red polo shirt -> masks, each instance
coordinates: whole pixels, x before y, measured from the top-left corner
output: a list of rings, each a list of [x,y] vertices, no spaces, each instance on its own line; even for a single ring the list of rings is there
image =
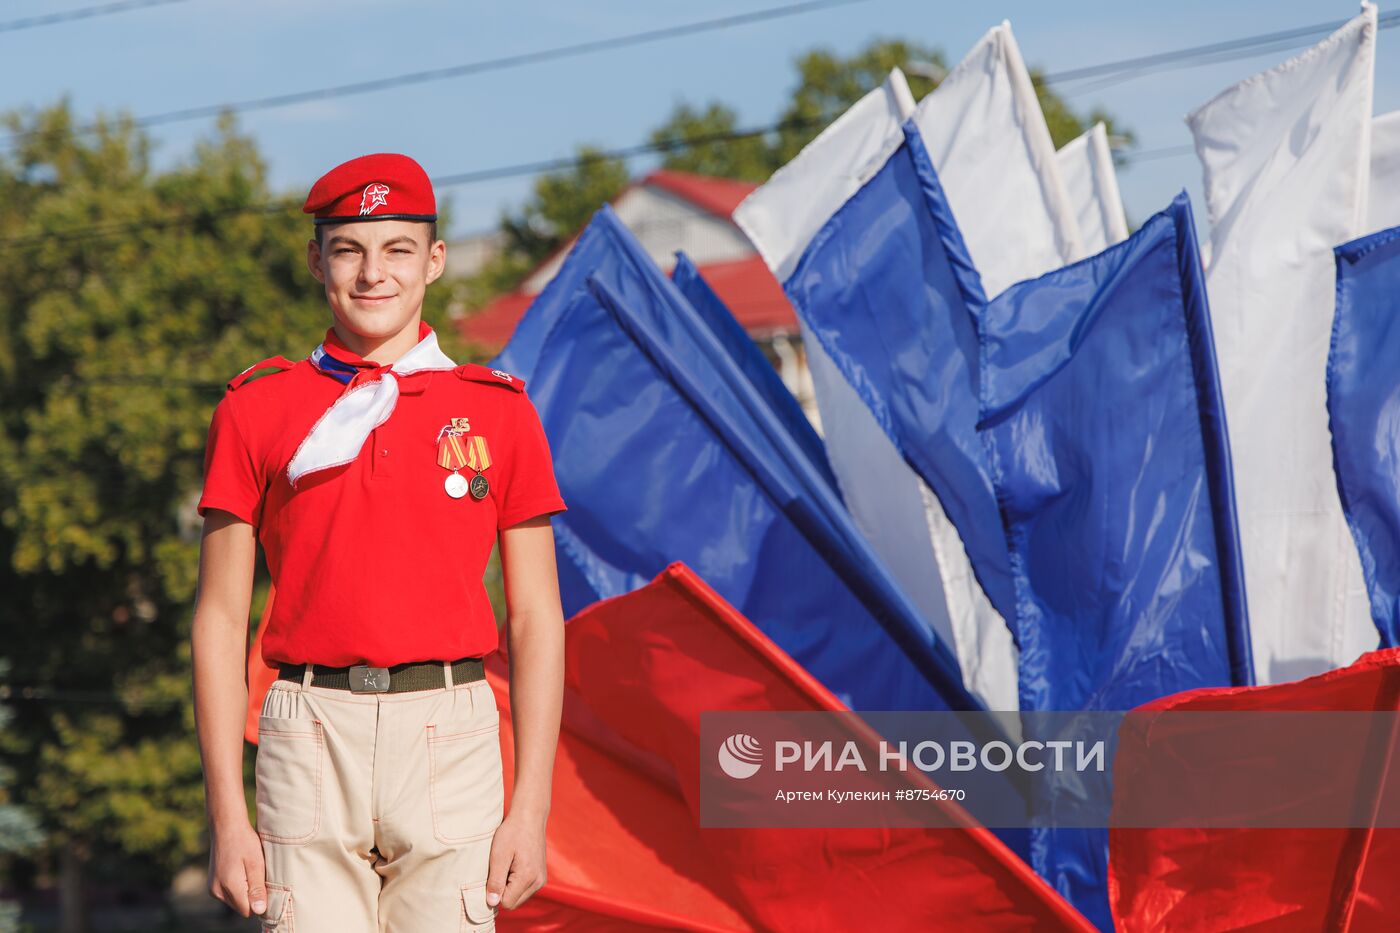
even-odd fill
[[[302,476],[293,490],[285,470],[302,439],[347,386],[303,359],[284,371],[268,374],[228,391],[214,411],[206,450],[204,490],[197,509],[222,508],[256,527],[277,593],[263,639],[264,662],[391,665],[404,662],[484,655],[497,648],[497,629],[483,577],[497,531],[536,516],[564,511],[542,425],[519,377],[507,381],[485,367],[467,364],[450,371],[426,371],[398,377],[400,395],[391,417],[371,433],[355,462]],[[470,435],[484,437],[491,462],[482,473],[490,484],[485,499],[449,497],[443,483],[451,472],[437,463],[437,435],[454,418],[468,418]],[[353,365],[370,366],[328,330],[324,348],[330,355]]]

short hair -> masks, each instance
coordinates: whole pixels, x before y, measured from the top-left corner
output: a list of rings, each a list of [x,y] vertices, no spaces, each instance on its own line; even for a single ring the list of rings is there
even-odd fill
[[[438,237],[437,222],[435,221],[426,222],[429,228],[428,248],[431,249],[433,243],[437,241]],[[323,234],[324,226],[320,224],[316,224],[314,228],[314,239],[318,246],[324,246]]]

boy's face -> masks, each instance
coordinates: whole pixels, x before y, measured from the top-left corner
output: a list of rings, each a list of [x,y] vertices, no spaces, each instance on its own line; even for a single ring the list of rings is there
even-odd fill
[[[430,242],[429,223],[397,220],[328,224],[322,227],[322,243],[308,242],[307,264],[314,277],[325,286],[326,297],[335,317],[356,334],[369,338],[389,337],[399,332],[420,313],[427,285],[441,276],[445,262],[445,244],[440,240]]]

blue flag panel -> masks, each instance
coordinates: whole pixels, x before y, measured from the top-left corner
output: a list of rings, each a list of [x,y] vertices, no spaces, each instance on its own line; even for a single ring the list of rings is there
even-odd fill
[[[879,563],[828,486],[698,315],[606,207],[583,234],[559,275],[535,304],[498,362],[523,374],[545,426],[568,511],[555,518],[565,613],[643,585],[671,561],[683,560],[839,697],[856,709],[938,709],[979,707],[963,687],[953,654],[928,633],[910,602]]]
[[[760,398],[766,402],[778,421],[821,474],[834,493],[839,497],[839,488],[827,458],[824,443],[772,364],[719,297],[702,277],[693,262],[682,252],[677,252],[677,262],[672,274],[672,281],[743,374],[747,377]]]
[[[569,305],[578,299],[592,270],[613,260],[611,245],[606,237],[588,236],[586,229],[567,254],[561,267],[539,295],[532,301],[526,312],[518,322],[507,345],[487,365],[521,375],[529,383],[548,331],[563,318]]]
[[[1183,193],[1128,240],[1092,258],[1009,288],[989,304],[980,320],[982,428],[1010,544],[1021,643],[1020,689],[1023,710],[1123,710],[1184,689],[1252,683],[1247,617],[1225,419],[1189,203]],[[1105,831],[1033,830],[1032,864],[1092,920],[1106,929],[1112,925],[1105,894],[1108,837]]]
[[[1189,205],[1184,193],[1127,241],[1089,259],[1010,288],[990,304],[982,320],[982,423],[1010,541],[1022,638],[1020,687],[1023,709],[1125,709],[1186,688],[1251,682],[1247,621],[1225,421]]]
[[[1392,228],[1336,247],[1336,307],[1327,372],[1327,400],[1333,443],[1334,465],[1343,509],[1360,556],[1372,613],[1384,648],[1400,645],[1400,228]]]
[[[936,494],[961,537],[976,576],[992,604],[1013,629],[1015,603],[1006,544],[987,467],[986,454],[977,432],[977,341],[975,321],[986,299],[915,125],[911,122],[905,126],[905,140],[879,171],[828,220],[812,240],[784,287],[796,310],[910,466]]]

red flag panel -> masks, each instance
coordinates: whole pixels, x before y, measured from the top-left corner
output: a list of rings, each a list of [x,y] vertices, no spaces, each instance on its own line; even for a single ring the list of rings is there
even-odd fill
[[[1243,929],[1286,933],[1327,929],[1362,931],[1395,929],[1400,917],[1400,887],[1393,882],[1400,869],[1400,830],[1387,829],[1113,829],[1110,833],[1109,897],[1118,931],[1211,931]],[[1394,710],[1400,689],[1400,648],[1369,653],[1349,667],[1291,683],[1251,688],[1211,688],[1177,694],[1146,705],[1141,709],[1181,711],[1351,711]],[[1206,791],[1184,787],[1182,793]]]
[[[700,712],[708,710],[845,710],[836,698],[683,564],[673,563],[643,589],[589,606],[567,623],[566,682],[601,720],[627,741],[669,763],[692,814],[692,834],[714,864],[728,869],[742,909],[757,927],[774,930],[863,929],[1089,929],[1093,928],[993,835],[982,827],[939,829],[703,829],[698,827]],[[953,814],[952,821],[967,822],[966,816]]]

